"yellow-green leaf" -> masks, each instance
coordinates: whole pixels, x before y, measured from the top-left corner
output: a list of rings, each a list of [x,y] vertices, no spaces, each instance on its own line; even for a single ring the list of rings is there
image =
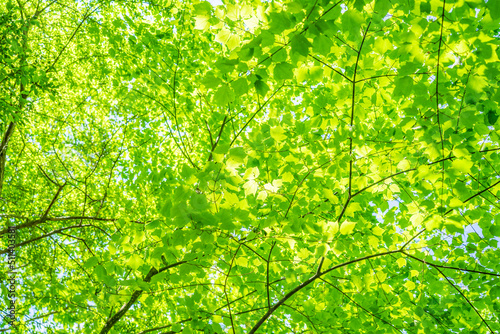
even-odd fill
[[[344,235],[351,234],[353,231],[356,224],[356,222],[348,221],[347,220],[343,222],[340,227],[340,233]]]

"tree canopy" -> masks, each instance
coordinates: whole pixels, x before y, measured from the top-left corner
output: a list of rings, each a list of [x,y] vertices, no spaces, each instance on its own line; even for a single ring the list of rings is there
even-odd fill
[[[300,0],[184,1],[160,0],[7,0],[0,3],[0,204],[2,271],[2,331],[16,333],[424,333],[498,333],[500,329],[500,130],[499,111],[500,47],[500,0]],[[15,234],[16,295],[16,323],[9,325],[7,272],[8,236]]]

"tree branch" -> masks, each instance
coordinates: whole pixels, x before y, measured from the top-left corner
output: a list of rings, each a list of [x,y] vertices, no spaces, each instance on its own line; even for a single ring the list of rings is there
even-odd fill
[[[99,334],[104,334],[109,332],[112,327],[120,320],[141,295],[144,290],[135,290],[128,302],[123,305],[118,312],[111,316],[109,320],[105,324]],[[152,277],[159,273],[182,264],[187,263],[187,261],[182,261],[169,265],[158,270],[156,268],[152,267],[146,276],[143,281],[147,283],[150,282]]]
[[[400,250],[395,250],[371,255],[349,261],[332,267],[328,269],[323,272],[317,272],[311,277],[290,291],[282,298],[267,311],[248,333],[248,334],[252,334],[256,332],[267,319],[282,305],[290,298],[298,292],[322,276],[336,269],[355,263],[366,260],[371,258],[378,257],[401,252]]]
[[[271,307],[271,302],[269,288],[270,285],[269,280],[269,265],[272,252],[276,244],[274,241],[269,252],[267,261],[266,262],[267,266],[266,277],[266,283],[267,297],[268,309],[272,308]]]
[[[52,231],[48,233],[29,240],[16,244],[12,247],[10,248],[17,248],[45,238],[50,236],[54,234],[60,233],[66,230],[83,227],[93,227],[97,228],[96,226],[89,224],[85,225],[76,225],[62,228]],[[9,248],[0,251],[0,255],[5,254],[5,253],[9,252]]]
[[[490,331],[491,333],[495,333],[494,332],[489,325],[476,308],[471,302],[464,294],[461,290],[457,288],[455,284],[453,284],[450,280],[439,268],[435,267],[434,267],[447,281],[466,301],[469,305],[475,312]]]
[[[144,334],[155,331],[167,328],[172,327],[173,324],[168,324],[170,325],[167,325],[156,327],[139,332],[138,334]],[[180,324],[188,322],[193,320],[193,318],[189,318],[187,319],[181,320],[177,322],[174,323],[176,324]]]
[[[454,270],[466,272],[476,273],[493,276],[500,277],[500,274],[481,271],[469,269],[459,268],[457,267],[445,266],[433,263],[416,257],[411,255],[404,251],[400,252],[410,258],[411,258],[420,262],[431,266],[437,268],[449,269]]]

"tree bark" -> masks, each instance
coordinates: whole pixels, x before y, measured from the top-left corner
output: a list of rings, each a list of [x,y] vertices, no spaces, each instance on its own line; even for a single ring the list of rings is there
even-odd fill
[[[111,328],[119,321],[142,294],[143,290],[137,290],[133,292],[133,293],[129,301],[122,306],[119,311],[109,318],[105,325],[101,330],[100,334],[104,334],[108,333]],[[188,261],[180,261],[167,266],[162,268],[158,271],[156,268],[152,267],[146,276],[143,281],[148,283],[154,275],[169,269],[176,266],[186,263]]]
[[[0,148],[0,197],[2,193],[2,192],[6,162],[8,144],[13,133],[14,133],[15,127],[15,123],[11,121],[2,139],[1,145]]]

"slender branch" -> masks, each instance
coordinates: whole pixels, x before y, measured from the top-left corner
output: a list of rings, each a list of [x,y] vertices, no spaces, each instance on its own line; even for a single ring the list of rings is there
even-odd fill
[[[325,257],[322,257],[320,260],[320,262],[317,269],[316,274],[317,276],[320,272],[321,274],[321,269],[324,262]]]
[[[356,90],[356,77],[360,58],[363,45],[365,41],[371,22],[370,20],[363,34],[363,38],[358,51],[357,52],[357,57],[354,70],[353,79],[351,80],[352,84],[352,98],[351,105],[350,128],[350,132],[354,131],[353,127],[354,125],[355,98]],[[347,208],[352,198],[352,183],[353,161],[352,153],[353,149],[353,145],[352,132],[349,138],[349,153],[350,157],[349,164],[349,172],[348,191],[348,195],[346,201],[340,214],[337,220],[340,223]]]
[[[287,307],[299,314],[308,320],[313,328],[317,331],[315,332],[319,332],[316,326],[309,316],[303,312],[299,310],[299,309],[288,304],[283,304],[284,307]],[[303,331],[302,333],[304,333]]]
[[[59,0],[54,0],[52,1],[45,6],[45,7],[37,9],[37,10],[33,17],[35,19],[42,13],[47,9],[53,4]]]
[[[471,196],[465,200],[464,199],[463,204],[467,203],[470,200],[478,196],[479,196],[483,193],[490,190],[490,189],[494,187],[500,183],[500,180],[490,186],[482,190]],[[457,208],[453,208],[449,210],[443,215],[447,215],[450,213]]]
[[[419,232],[414,236],[400,248],[400,251],[403,251],[407,246],[409,244],[421,234],[426,230],[425,228]]]
[[[227,121],[227,116],[225,116],[223,120],[222,124],[216,139],[215,143],[212,144],[211,150],[209,156],[208,161],[212,161],[213,156],[213,152],[214,152],[221,138],[225,124],[229,121]],[[212,142],[212,137],[210,132],[210,138]],[[208,125],[207,123],[207,127],[208,129]]]
[[[152,328],[139,332],[138,334],[145,334],[151,332],[156,331],[167,328],[172,327],[173,324],[168,324],[170,325],[166,325]],[[193,320],[193,318],[189,318],[187,319],[181,320],[177,322],[174,323],[176,324],[180,324],[188,322]]]
[[[59,187],[61,185],[59,184],[50,178],[46,172],[44,171],[40,165],[36,164],[38,168],[47,179],[50,182],[55,185]]]
[[[16,226],[10,227],[17,230],[38,225],[48,221],[59,221],[80,220],[103,221],[113,222],[119,220],[115,218],[106,218],[83,216],[70,216],[64,217],[47,217],[38,219],[24,223]],[[28,219],[20,216],[11,215],[0,215],[0,217],[13,218]],[[9,232],[8,228],[0,231],[0,236]],[[95,227],[107,234],[109,234],[99,227]],[[142,222],[134,221],[132,222],[136,223],[145,224]]]
[[[444,140],[442,128],[440,118],[439,93],[439,84],[440,62],[440,58],[442,41],[443,33],[444,22],[445,8],[445,0],[443,0],[443,5],[441,17],[441,22],[439,42],[437,59],[436,76],[436,87],[435,91],[436,101],[436,109],[438,128],[440,136],[441,148],[441,156],[444,157]],[[442,164],[441,173],[442,177],[441,184],[441,196],[440,200],[441,206],[440,210],[443,215],[444,209],[443,203],[444,191],[444,177],[445,163],[443,159]]]
[[[244,130],[248,125],[255,117],[269,102],[278,92],[283,86],[282,84],[281,86],[276,89],[270,97],[266,100],[264,102],[250,118],[241,128],[235,136],[230,143],[229,147],[231,147],[236,140],[239,136]]]
[[[112,218],[104,218],[88,216],[64,216],[62,217],[47,217],[46,220],[49,221],[58,221],[77,220],[84,220],[103,221],[115,221],[118,219]]]
[[[227,290],[227,282],[234,263],[234,261],[239,250],[241,246],[241,243],[236,250],[235,253],[232,258],[228,272],[225,278],[224,285],[224,293],[226,300],[227,306],[229,311],[229,315],[233,334],[236,334],[235,329],[233,317],[232,313],[231,304],[228,297]]]
[[[319,279],[332,287],[341,293],[359,308],[361,309],[372,316],[372,317],[376,318],[389,325],[401,333],[403,333],[401,330],[396,327],[391,323],[371,312],[362,306],[349,296],[343,291],[339,288],[330,282],[322,278]]]
[[[94,9],[85,14],[84,16],[78,25],[75,29],[70,37],[66,43],[60,51],[52,63],[46,70],[47,73],[53,70],[56,64],[59,60],[61,56],[64,52],[75,36],[80,29],[83,24],[100,6],[101,5],[97,5]]]
[[[323,61],[317,57],[310,54],[308,55],[311,57],[322,64],[326,66],[352,83],[353,81],[344,74],[332,66]]]
[[[282,305],[290,298],[313,282],[317,279],[326,274],[332,271],[351,264],[366,260],[372,258],[393,254],[401,252],[401,250],[396,250],[375,254],[374,254],[345,262],[332,267],[322,272],[317,272],[311,277],[297,286],[289,292],[269,309],[259,320],[247,334],[252,334],[256,332],[269,317]]]
[[[45,221],[52,207],[55,203],[65,185],[64,183],[63,185],[59,186],[59,187],[56,193],[51,202],[44,213],[42,217]]]
[[[367,186],[356,192],[351,196],[354,197],[358,195],[368,189],[383,182],[388,179],[392,178],[398,175],[407,173],[411,171],[417,170],[416,168],[413,168],[398,172],[383,178]]]
[[[468,71],[468,72],[461,99],[461,102],[457,118],[456,130],[454,131],[458,131],[458,128],[461,114],[464,104],[465,97],[467,90],[467,86],[469,81],[471,70]]]
[[[50,210],[55,203],[61,191],[65,185],[64,183],[62,186],[60,186],[48,207],[47,208],[41,218],[21,224],[16,226],[12,226],[4,229],[5,230],[0,231],[0,235],[2,235],[8,233],[11,229],[18,230],[23,228],[32,227],[41,224],[47,221],[47,216],[50,211]]]
[[[244,295],[229,302],[229,306],[230,305],[251,295],[259,291],[258,289],[255,289],[250,292]],[[283,277],[281,278],[276,280],[270,283],[270,285],[272,285],[279,282],[283,281],[286,279]],[[215,310],[214,313],[218,312],[219,311],[228,306],[228,304],[225,304]]]
[[[500,180],[490,186],[486,188],[485,188],[472,196],[463,201],[464,204],[470,200],[478,196],[494,187],[500,183]]]
[[[104,334],[109,332],[114,325],[121,319],[130,308],[137,300],[140,296],[144,290],[136,290],[132,295],[128,302],[127,302],[121,307],[119,311],[109,318],[100,332],[100,334]],[[147,283],[150,282],[152,277],[159,273],[167,270],[174,267],[187,263],[187,261],[180,261],[167,266],[162,268],[158,271],[156,268],[152,267],[146,276],[143,281]]]
[[[489,325],[476,308],[471,302],[464,294],[461,290],[457,288],[455,284],[453,284],[450,280],[439,268],[435,267],[434,267],[447,281],[466,301],[469,305],[475,312],[490,331],[493,334],[494,332]]]
[[[319,277],[320,276],[316,275],[313,276],[296,287],[289,292],[281,299],[269,309],[254,326],[248,333],[249,334],[254,334],[260,327],[274,312],[276,310],[282,305],[290,298],[298,292],[307,286]]]
[[[267,297],[268,309],[272,308],[271,307],[271,304],[269,288],[270,285],[269,280],[269,265],[272,252],[276,244],[274,241],[269,252],[267,261],[266,262],[267,266],[266,277],[266,283]]]
[[[383,77],[395,77],[399,75],[400,74],[385,74],[383,75],[378,75],[370,77],[368,77],[360,79],[357,80],[356,83]],[[411,75],[428,75],[431,73],[425,72],[417,72],[419,73],[408,74]]]
[[[406,256],[425,264],[426,264],[436,268],[448,269],[453,270],[475,273],[493,276],[500,277],[500,274],[481,271],[469,269],[447,266],[436,264],[416,257],[411,255],[404,251],[400,252]]]
[[[297,186],[293,194],[284,217],[286,219],[288,215],[289,211],[291,208],[297,193],[303,183],[308,176],[310,175],[311,171],[309,171],[302,179],[298,185]]]
[[[271,54],[259,61],[258,65],[257,66],[263,63],[269,59],[277,53],[286,47],[291,42],[289,41]],[[337,6],[345,0],[341,0],[333,4],[329,9],[325,10],[318,18],[311,23],[314,23],[321,19],[322,17],[326,15]],[[303,29],[298,35],[304,34],[308,29],[308,26]],[[304,22],[305,21],[309,18],[310,12],[309,15],[305,18]]]
[[[236,315],[240,315],[248,313],[254,312],[264,309],[268,308],[267,307],[267,306],[265,307],[260,307],[256,308],[243,311],[241,311],[234,314]]]
[[[210,143],[211,147],[215,146],[214,145],[214,143],[210,128],[207,121],[205,120],[204,119],[205,126],[206,124],[207,131],[209,135]]]
[[[175,117],[173,112],[163,103],[154,97],[142,92],[139,90],[135,88],[131,88],[133,91],[149,99],[158,104],[165,110],[173,117]]]
[[[343,207],[338,219],[336,220],[339,222],[340,222],[347,208],[348,204],[349,204],[351,199],[352,199],[352,196],[348,196],[348,197]]]
[[[62,228],[52,231],[48,233],[29,240],[16,244],[12,247],[8,248],[9,249],[0,250],[0,255],[10,252],[8,251],[13,248],[17,248],[34,242],[45,238],[50,236],[54,234],[60,233],[66,230],[83,227],[96,227],[96,226],[89,224],[85,225],[78,225],[70,226]]]

